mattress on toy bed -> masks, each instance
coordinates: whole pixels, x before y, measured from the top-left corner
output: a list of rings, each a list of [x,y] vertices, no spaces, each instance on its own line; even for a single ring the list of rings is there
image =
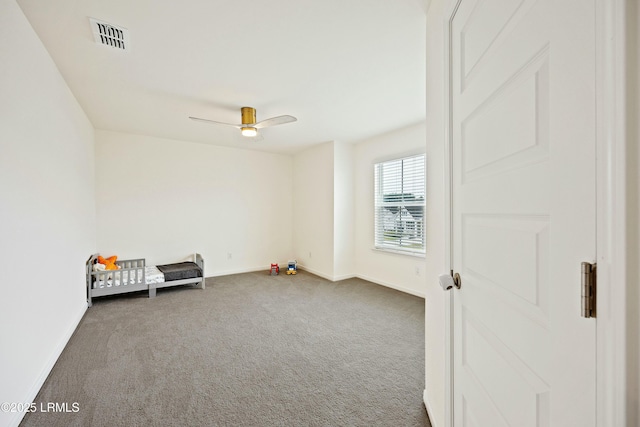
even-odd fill
[[[164,274],[155,266],[145,266],[145,280],[146,284],[152,284],[163,283],[165,280]]]
[[[171,264],[163,265],[159,265],[155,266],[164,274],[164,281],[167,282],[171,281],[195,278],[202,277],[203,275],[201,268],[195,263],[191,262],[182,262],[180,263]]]

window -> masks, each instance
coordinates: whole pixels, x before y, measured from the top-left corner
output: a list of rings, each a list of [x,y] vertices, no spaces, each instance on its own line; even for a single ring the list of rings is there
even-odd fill
[[[425,154],[378,163],[374,167],[375,173],[375,247],[379,249],[424,254],[425,250],[424,216],[425,208]]]

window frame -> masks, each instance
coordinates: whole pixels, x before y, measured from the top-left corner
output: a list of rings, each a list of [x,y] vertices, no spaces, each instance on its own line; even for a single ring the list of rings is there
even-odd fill
[[[377,161],[373,164],[374,174],[374,198],[373,206],[374,212],[373,249],[380,251],[412,256],[422,257],[426,256],[426,152],[417,152]],[[384,185],[385,178],[383,169],[385,165],[391,169],[396,162],[401,162],[401,173],[399,181],[397,176],[392,178],[387,177],[387,185],[393,184],[394,179],[396,184],[400,183],[401,189],[399,193],[386,193],[387,198],[385,202]],[[400,234],[397,242],[386,244],[382,241],[383,236],[394,232],[383,228],[381,221],[401,223]],[[405,173],[404,166],[404,161],[414,161],[421,158],[423,166],[421,171]],[[412,193],[405,192],[405,186],[416,185],[416,176],[422,174],[421,187]],[[412,236],[405,231],[405,226],[412,222],[417,230]],[[399,207],[394,214],[392,209],[387,209],[387,219],[381,217],[385,207]],[[406,195],[415,196],[421,197],[420,201],[405,200]],[[419,247],[415,247],[417,235],[421,241]],[[393,200],[394,195],[401,198]],[[419,220],[414,219],[419,214]],[[399,218],[390,219],[395,216]]]

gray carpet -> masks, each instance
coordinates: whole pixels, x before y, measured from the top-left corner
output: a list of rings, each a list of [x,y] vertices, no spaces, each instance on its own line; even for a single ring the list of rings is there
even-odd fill
[[[27,413],[22,426],[430,426],[422,401],[424,385],[424,303],[422,299],[358,279],[351,279],[333,283],[301,270],[297,276],[271,276],[265,272],[234,275],[208,279],[206,289],[174,288],[159,290],[156,298],[150,300],[143,294],[95,299],[93,307],[88,310],[37,397],[37,407],[48,402],[67,403],[70,412]]]

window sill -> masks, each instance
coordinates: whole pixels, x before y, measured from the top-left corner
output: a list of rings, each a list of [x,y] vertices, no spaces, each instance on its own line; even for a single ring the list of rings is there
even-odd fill
[[[373,247],[372,250],[378,252],[394,254],[398,255],[402,255],[416,258],[420,258],[425,259],[426,257],[426,253],[424,252],[413,252],[398,250],[391,249],[380,247]]]

